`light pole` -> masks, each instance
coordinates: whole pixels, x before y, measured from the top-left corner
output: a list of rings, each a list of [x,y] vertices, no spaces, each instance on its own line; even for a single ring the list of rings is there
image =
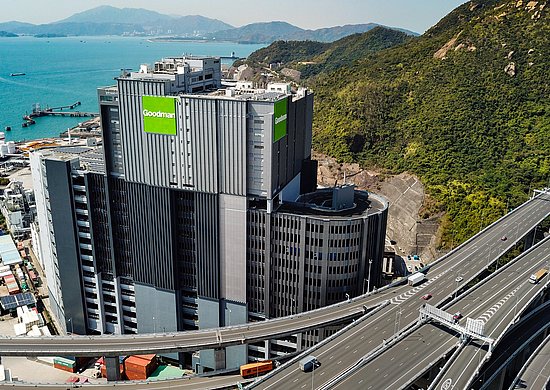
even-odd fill
[[[349,301],[350,299],[350,297],[348,293],[345,293],[346,300]]]
[[[519,295],[517,294],[517,290],[514,294],[516,295],[516,303],[514,307],[514,322],[515,320],[516,315],[517,311],[517,308],[519,299]]]
[[[71,318],[69,318],[67,322],[70,322],[71,326],[71,336],[74,332],[72,320],[72,316]]]
[[[458,292],[459,279],[458,272],[455,274],[457,275],[455,279],[456,283],[455,298],[456,299]]]
[[[228,326],[231,326],[231,313],[232,313],[231,309],[227,309],[226,307],[226,310],[228,310]]]
[[[152,316],[153,326],[153,333],[156,333],[156,325],[155,318],[156,317]]]
[[[316,364],[315,363],[317,362],[313,362],[312,371],[312,390],[314,390],[314,373]]]
[[[373,260],[371,259],[369,259],[369,268],[368,275],[367,292],[371,291],[370,290],[370,286],[371,272],[371,267]]]

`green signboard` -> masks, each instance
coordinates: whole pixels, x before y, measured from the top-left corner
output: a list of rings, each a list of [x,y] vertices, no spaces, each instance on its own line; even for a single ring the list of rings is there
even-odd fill
[[[171,135],[176,135],[177,131],[176,120],[176,110],[175,99],[171,97],[147,96],[142,96],[143,120],[144,132]]]
[[[278,101],[274,103],[274,121],[273,142],[277,141],[284,137],[287,133],[287,98]]]

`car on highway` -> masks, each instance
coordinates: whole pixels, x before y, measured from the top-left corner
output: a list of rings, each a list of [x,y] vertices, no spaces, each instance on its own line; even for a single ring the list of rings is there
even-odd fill
[[[462,316],[461,312],[457,312],[453,315],[453,319],[455,323],[458,323],[459,321],[462,317]]]
[[[429,293],[424,295],[421,298],[424,300],[430,300],[428,299],[432,298],[432,294]]]
[[[463,278],[462,276],[458,276],[455,280],[455,282],[459,283],[460,282],[464,279]]]
[[[507,240],[507,236],[502,236],[501,239],[502,241],[506,241]]]

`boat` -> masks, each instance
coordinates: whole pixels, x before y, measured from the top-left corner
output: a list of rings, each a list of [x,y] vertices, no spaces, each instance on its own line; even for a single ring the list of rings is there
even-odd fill
[[[16,72],[18,73],[11,73],[10,76],[23,76],[27,74],[20,72]]]
[[[11,126],[6,126],[5,129],[5,131],[11,131]]]

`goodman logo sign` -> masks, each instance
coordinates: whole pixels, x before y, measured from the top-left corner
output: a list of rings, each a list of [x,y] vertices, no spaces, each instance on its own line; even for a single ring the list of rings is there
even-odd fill
[[[144,132],[169,135],[177,135],[176,116],[176,109],[175,98],[170,97],[146,96],[142,96],[143,120]]]
[[[278,101],[274,103],[274,121],[273,142],[277,141],[284,137],[287,133],[287,98]]]

